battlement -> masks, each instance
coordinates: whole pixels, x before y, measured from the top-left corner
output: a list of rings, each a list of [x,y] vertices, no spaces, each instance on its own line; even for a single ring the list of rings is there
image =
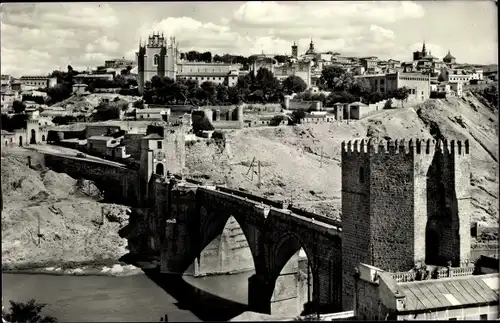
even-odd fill
[[[452,140],[448,141],[447,139],[442,140],[424,139],[410,139],[409,141],[405,141],[405,139],[387,140],[379,140],[371,138],[367,140],[365,139],[348,141],[341,144],[343,157],[350,154],[355,154],[355,155],[363,153],[376,154],[418,154],[433,154],[436,152],[452,155],[469,155],[469,141]]]
[[[27,123],[30,124],[38,124],[39,121],[37,120],[27,120]]]

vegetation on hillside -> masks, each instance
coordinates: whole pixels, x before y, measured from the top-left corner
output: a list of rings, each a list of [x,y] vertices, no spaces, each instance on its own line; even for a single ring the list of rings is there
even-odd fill
[[[298,76],[290,76],[281,82],[267,68],[261,68],[255,73],[250,73],[239,77],[236,86],[227,86],[227,84],[216,84],[207,80],[200,85],[196,80],[174,80],[170,78],[156,76],[152,78],[150,82],[146,82],[145,87],[144,99],[145,103],[162,104],[203,104],[207,105],[224,104],[237,104],[241,102],[252,103],[282,103],[285,95],[293,93],[300,93],[296,98],[306,100],[317,100],[322,101],[324,106],[331,106],[336,102],[349,103],[361,100],[367,103],[375,103],[390,97],[403,101],[408,98],[409,91],[404,87],[386,94],[374,92],[368,81],[353,76],[336,67],[328,67],[323,70],[321,87],[331,93],[327,96],[321,93],[315,94],[303,91],[307,88],[306,83]]]
[[[485,87],[476,88],[471,90],[478,98],[481,102],[487,106],[493,111],[498,111],[498,83],[495,82]]]
[[[55,323],[59,321],[55,318],[50,316],[42,316],[41,313],[42,309],[47,305],[40,303],[36,303],[34,299],[32,299],[25,303],[13,301],[10,301],[10,312],[4,312],[2,307],[2,318],[10,323]]]

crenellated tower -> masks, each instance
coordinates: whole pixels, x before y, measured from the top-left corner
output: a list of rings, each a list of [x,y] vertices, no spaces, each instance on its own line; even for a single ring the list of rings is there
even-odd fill
[[[353,309],[354,282],[353,277],[356,266],[361,262],[392,272],[407,271],[413,268],[416,263],[424,260],[426,264],[446,266],[449,260],[455,267],[470,257],[470,205],[471,201],[469,141],[460,141],[411,140],[379,141],[371,139],[342,143],[342,214],[343,236],[342,257],[343,265],[343,309]]]

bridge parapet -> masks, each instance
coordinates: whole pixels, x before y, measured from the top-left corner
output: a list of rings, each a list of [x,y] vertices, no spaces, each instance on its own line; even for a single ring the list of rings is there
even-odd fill
[[[279,202],[268,200],[272,202],[268,204],[262,201],[266,199],[244,192],[227,189],[223,191],[218,188],[215,190],[208,190],[210,189],[200,187],[199,189],[207,194],[219,196],[220,198],[227,199],[231,199],[240,203],[244,203],[246,207],[253,207],[256,209],[262,208],[264,219],[268,219],[274,217],[287,221],[294,221],[299,223],[308,227],[314,227],[319,232],[330,235],[339,235],[342,231],[339,223],[326,217],[314,215],[314,217],[309,213],[305,216],[301,214],[297,214],[290,209],[283,209],[274,205],[279,205]],[[267,205],[270,211],[265,211]],[[238,192],[238,194],[233,194],[231,193]],[[254,196],[255,200],[249,198],[253,198]]]

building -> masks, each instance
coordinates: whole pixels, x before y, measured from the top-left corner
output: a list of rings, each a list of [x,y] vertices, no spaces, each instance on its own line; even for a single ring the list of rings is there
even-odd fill
[[[176,79],[195,80],[200,84],[206,81],[212,82],[216,84],[223,84],[227,86],[235,86],[238,80],[239,72],[239,68],[237,65],[222,63],[187,62],[178,64]]]
[[[356,76],[356,78],[363,78],[369,81],[374,91],[382,93],[388,93],[402,87],[406,87],[409,91],[409,95],[408,100],[415,101],[422,101],[427,100],[430,96],[430,76],[419,73],[405,73],[397,72],[395,73],[391,73],[375,75],[364,75]]]
[[[105,68],[122,69],[126,69],[128,66],[133,67],[133,65],[136,63],[132,60],[128,60],[123,57],[123,58],[120,59],[120,58],[110,60],[106,60],[104,66]]]
[[[146,108],[142,109],[136,109],[135,111],[136,115],[136,119],[141,120],[149,120],[164,121],[168,121],[170,114],[170,109],[166,108]]]
[[[356,297],[354,314],[357,320],[498,320],[498,294],[500,285],[498,272],[487,274],[472,275],[474,267],[454,268],[447,268],[435,271],[438,277],[434,279],[415,279],[415,273],[390,273],[366,264],[360,264],[355,280]],[[498,267],[498,260],[495,261]]]
[[[425,40],[423,43],[422,49],[421,51],[417,51],[413,52],[413,60],[416,61],[420,60],[421,59],[426,56],[427,56],[426,46],[425,45]]]
[[[12,106],[13,102],[17,100],[21,100],[22,98],[19,92],[11,90],[0,91],[1,103],[1,109],[5,110],[9,110]]]
[[[169,45],[163,35],[157,34],[152,34],[145,45],[139,44],[139,50],[136,54],[138,87],[139,93],[143,94],[145,83],[151,80],[153,76],[168,77],[175,80],[179,78],[196,80],[202,83],[206,81],[232,86],[236,84],[239,73],[239,66],[235,64],[194,62],[182,62],[180,58],[180,53],[175,38],[171,37]]]
[[[113,81],[115,75],[111,74],[79,74],[75,76],[74,75],[74,80],[78,83],[84,83],[88,84],[89,82],[93,82],[97,80],[102,80]]]
[[[412,270],[420,262],[433,266],[443,266],[460,267],[470,258],[471,250],[470,210],[471,204],[470,166],[469,142],[422,140],[399,141],[385,140],[378,141],[372,139],[342,143],[342,225],[343,309],[347,310],[355,308],[355,269],[362,263],[390,272],[406,272]],[[451,205],[444,201],[453,201]]]
[[[57,85],[57,78],[53,77],[37,76],[23,76],[20,78],[21,86],[24,88],[51,88]]]
[[[308,88],[312,86],[312,76],[313,74],[311,66],[311,62],[302,60],[296,61],[291,61],[282,65],[278,65],[277,61],[273,58],[263,56],[259,56],[255,61],[250,67],[250,72],[252,72],[256,75],[259,69],[264,68],[268,69],[277,79],[281,81],[292,75],[297,76],[303,79],[306,84]]]
[[[94,136],[87,138],[87,149],[89,153],[97,153],[101,155],[106,155],[108,148],[113,148],[119,145],[120,144],[120,140],[116,138],[109,136]]]
[[[73,94],[77,95],[81,95],[86,93],[86,90],[88,86],[87,84],[79,83],[75,84],[74,84],[72,88]]]
[[[38,120],[28,120],[25,128],[21,129],[16,129],[15,132],[9,132],[2,130],[2,146],[9,147],[20,146],[20,147],[32,144],[38,144],[46,141],[48,133],[48,131],[44,129],[40,128]]]
[[[444,81],[452,83],[469,83],[472,78],[472,74],[463,69],[451,69],[443,68],[441,71],[441,77]]]
[[[452,64],[456,64],[456,58],[452,55],[451,54],[449,49],[447,54],[443,59],[443,61],[444,63],[452,65]]]

